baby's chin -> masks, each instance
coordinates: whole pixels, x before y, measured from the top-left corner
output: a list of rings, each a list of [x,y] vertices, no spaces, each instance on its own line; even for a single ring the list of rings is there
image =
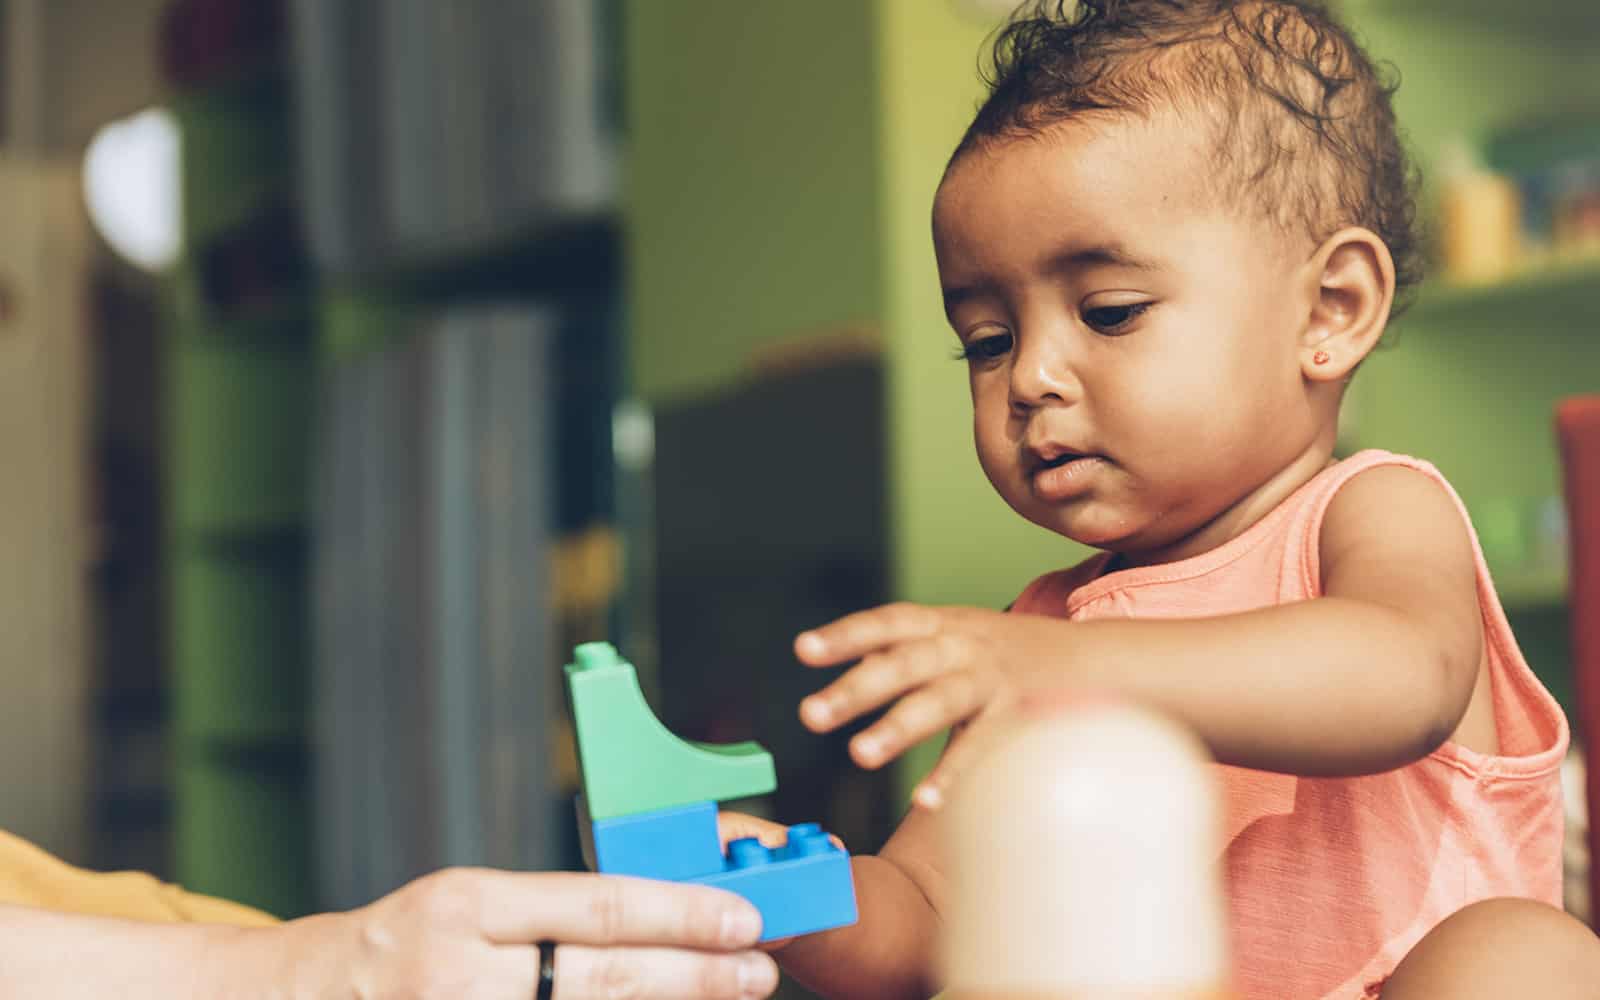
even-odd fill
[[[1011,503],[1012,508],[1025,519],[1064,538],[1092,548],[1119,552],[1138,551],[1141,547],[1139,536],[1143,526],[1127,515],[1109,509],[1094,499],[1062,505],[1044,505],[1030,497],[1028,502],[1023,504]]]

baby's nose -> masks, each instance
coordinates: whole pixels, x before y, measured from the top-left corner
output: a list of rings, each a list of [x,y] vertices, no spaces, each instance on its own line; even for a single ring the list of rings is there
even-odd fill
[[[1036,335],[1019,337],[1010,369],[1010,398],[1014,408],[1025,409],[1076,402],[1082,395],[1081,384],[1068,350],[1057,338]]]

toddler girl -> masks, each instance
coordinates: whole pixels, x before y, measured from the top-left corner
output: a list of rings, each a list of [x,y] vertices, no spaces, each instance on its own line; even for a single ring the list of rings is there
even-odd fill
[[[1020,516],[1102,554],[1028,584],[1009,612],[898,605],[862,612],[798,637],[796,653],[813,668],[861,662],[800,707],[803,721],[823,732],[888,703],[894,706],[851,744],[856,760],[874,768],[951,725],[956,735],[907,820],[879,855],[856,861],[861,923],[780,948],[783,965],[829,997],[924,997],[938,991],[931,952],[947,891],[930,817],[951,778],[1024,692],[1058,686],[1140,701],[1189,726],[1221,763],[1226,818],[1223,863],[1239,991],[1252,1000],[1377,997],[1447,997],[1480,995],[1457,982],[1487,925],[1513,928],[1494,966],[1518,978],[1517,996],[1566,996],[1549,954],[1585,956],[1586,931],[1560,913],[1562,809],[1557,770],[1568,743],[1567,722],[1518,652],[1458,496],[1426,461],[1378,451],[1333,458],[1343,392],[1419,275],[1412,183],[1385,83],[1346,30],[1311,0],[1089,0],[1032,6],[999,36],[990,93],[948,166],[933,207],[934,241],[946,312],[969,370],[976,448],[989,482]],[[1441,928],[1450,915],[1495,896],[1548,904],[1491,904]]]

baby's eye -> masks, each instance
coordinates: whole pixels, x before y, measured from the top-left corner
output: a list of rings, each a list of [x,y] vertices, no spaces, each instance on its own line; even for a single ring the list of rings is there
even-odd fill
[[[1146,311],[1153,304],[1149,302],[1132,303],[1093,307],[1083,310],[1082,315],[1086,324],[1103,334],[1114,335],[1126,332],[1126,327]]]
[[[957,359],[970,362],[995,360],[1003,356],[1011,350],[1014,338],[1010,332],[1000,332],[974,338],[963,345],[957,352]]]

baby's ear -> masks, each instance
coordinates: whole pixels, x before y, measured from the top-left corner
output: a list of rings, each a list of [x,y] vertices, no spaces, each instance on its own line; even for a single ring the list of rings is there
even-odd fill
[[[1395,270],[1392,256],[1381,238],[1364,228],[1345,228],[1327,239],[1307,263],[1315,283],[1311,313],[1300,350],[1302,371],[1309,380],[1328,382],[1345,379],[1378,343],[1386,327],[1395,290]]]

